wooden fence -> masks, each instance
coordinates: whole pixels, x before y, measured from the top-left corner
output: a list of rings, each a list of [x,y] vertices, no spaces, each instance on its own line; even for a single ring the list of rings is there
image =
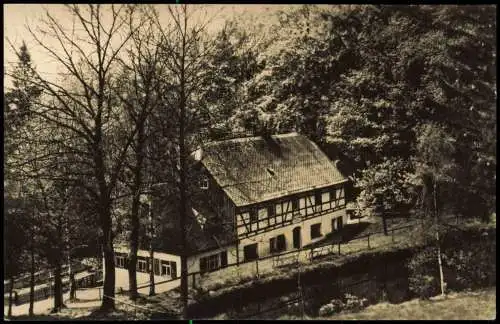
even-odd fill
[[[86,276],[75,280],[75,284],[77,288],[84,288],[93,287],[97,286],[103,275],[102,271],[97,271]],[[37,301],[49,298],[54,295],[54,286],[52,281],[48,282],[50,283],[36,287],[35,286],[34,295],[34,300]],[[29,303],[30,293],[29,289],[23,289],[23,293],[19,293],[18,291],[13,291],[13,301],[14,305],[20,305],[25,303]],[[63,293],[69,291],[70,285],[69,279],[67,278],[62,281],[62,287]],[[6,300],[8,304],[8,294],[4,295],[4,303]]]
[[[393,244],[397,242],[397,233],[413,227],[420,223],[424,220],[418,219],[413,219],[399,226],[394,227],[390,227],[391,222],[389,221],[388,235],[385,235],[383,230],[355,237],[346,242],[326,242],[321,245],[316,245],[282,253],[278,255],[270,255],[255,260],[229,264],[210,272],[193,272],[188,274],[188,284],[190,288],[197,289],[202,288],[206,290],[213,290],[228,285],[241,283],[254,280],[271,273],[282,270],[286,271],[286,267],[295,267],[299,264],[304,264],[316,262],[326,257],[338,256],[343,256],[371,249],[382,246]],[[172,282],[177,280],[180,282],[179,278],[155,282],[155,286]],[[442,218],[442,221],[449,221],[458,222],[458,218],[453,217]],[[138,289],[149,287],[151,283],[138,286]],[[124,293],[129,290],[120,289],[119,293]]]
[[[193,272],[188,274],[188,284],[191,288],[196,289],[202,288],[207,290],[216,289],[228,285],[251,281],[265,275],[281,270],[286,270],[287,267],[295,267],[299,264],[304,264],[316,262],[322,258],[335,255],[338,256],[346,255],[371,249],[383,245],[388,245],[397,242],[396,233],[415,226],[419,221],[411,221],[401,226],[388,229],[388,235],[381,231],[371,233],[356,237],[346,242],[327,242],[321,245],[307,247],[275,255],[266,256],[255,260],[229,264],[216,270],[209,272]],[[181,279],[178,278],[155,282],[155,286],[175,281]],[[138,289],[149,287],[151,283],[147,283],[138,287]],[[118,293],[124,293],[128,291],[122,289]],[[234,282],[229,282],[232,278]]]
[[[53,276],[53,270],[46,269],[39,271],[34,274],[35,280],[35,286],[45,282],[52,280]],[[14,279],[14,289],[21,289],[27,287],[29,287],[31,278],[31,274],[24,274]],[[80,272],[89,268],[90,267],[80,262],[72,263],[72,271],[76,273],[76,272]],[[63,265],[61,271],[62,276],[69,276],[69,265]],[[4,292],[8,291],[11,283],[10,280],[4,280]]]

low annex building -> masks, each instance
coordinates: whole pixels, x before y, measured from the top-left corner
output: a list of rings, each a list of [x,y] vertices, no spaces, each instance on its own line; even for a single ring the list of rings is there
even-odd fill
[[[229,264],[238,264],[274,254],[290,251],[321,240],[327,234],[340,230],[347,221],[345,194],[345,187],[348,179],[340,173],[336,165],[321,151],[317,145],[304,136],[296,133],[281,135],[241,138],[209,143],[193,154],[197,181],[196,188],[191,194],[188,218],[188,273],[214,271]],[[170,230],[157,239],[162,242],[156,251],[153,266],[155,274],[167,278],[176,278],[180,273],[179,243],[180,235],[177,216],[171,216]],[[148,250],[139,250],[138,272],[147,272],[149,268]],[[117,252],[117,267],[126,267],[127,249],[122,247]]]

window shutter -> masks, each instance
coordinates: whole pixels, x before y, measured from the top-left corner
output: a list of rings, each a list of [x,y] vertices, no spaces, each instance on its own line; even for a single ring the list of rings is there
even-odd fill
[[[220,263],[221,267],[223,267],[227,266],[228,262],[227,255],[227,251],[224,251],[220,253]]]
[[[207,262],[207,258],[205,257],[201,258],[200,259],[200,272],[202,272],[202,273],[207,271],[207,266],[208,266]]]
[[[159,259],[154,259],[154,271],[155,275],[159,276],[160,274],[160,263]]]
[[[172,279],[173,279],[177,278],[176,263],[177,262],[172,261],[170,262],[171,268],[171,275]]]

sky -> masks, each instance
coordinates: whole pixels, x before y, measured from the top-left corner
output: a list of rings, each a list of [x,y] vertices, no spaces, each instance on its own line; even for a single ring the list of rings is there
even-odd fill
[[[28,25],[35,28],[39,25],[39,21],[43,16],[46,9],[57,19],[65,23],[72,24],[72,18],[66,12],[66,10],[62,4],[7,4],[3,6],[4,10],[4,67],[8,68],[11,63],[17,61],[15,54],[8,42],[10,41],[18,50],[24,40],[25,41],[34,63],[38,71],[45,76],[55,76],[57,74],[58,66],[45,50],[38,46],[31,37],[26,27]],[[224,19],[228,17],[245,15],[246,17],[251,16],[251,21],[259,21],[263,23],[272,23],[276,20],[272,14],[280,10],[286,10],[295,6],[287,5],[206,5],[208,16],[216,15],[213,21],[210,28],[214,28],[223,23]],[[56,43],[44,43],[52,48],[57,48]],[[10,84],[10,81],[6,77],[5,82],[6,87]]]

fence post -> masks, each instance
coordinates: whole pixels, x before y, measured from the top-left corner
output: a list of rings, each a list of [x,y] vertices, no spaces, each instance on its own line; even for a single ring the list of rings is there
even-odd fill
[[[195,283],[195,279],[196,281],[195,277],[195,273],[193,273],[192,278],[193,276],[192,281],[192,288],[195,289],[196,288]]]
[[[368,236],[368,249],[370,249],[370,234],[368,234],[367,238]]]
[[[256,264],[257,278],[261,277],[260,276],[259,274],[258,259],[256,259],[256,260]]]
[[[338,254],[340,255],[341,254],[340,241],[338,243]]]

